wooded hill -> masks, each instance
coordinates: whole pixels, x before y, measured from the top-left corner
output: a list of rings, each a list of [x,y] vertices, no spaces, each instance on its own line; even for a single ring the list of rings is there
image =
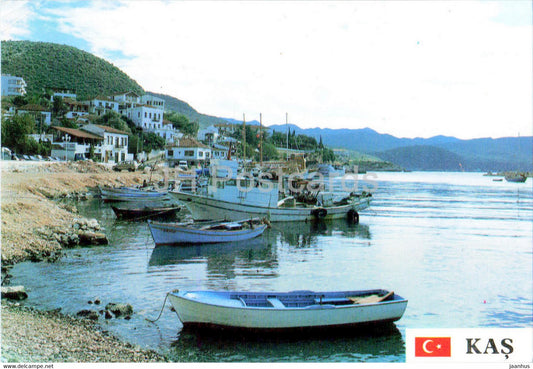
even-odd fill
[[[70,46],[51,43],[24,41],[1,41],[1,66],[2,74],[10,74],[24,78],[27,85],[27,94],[38,93],[43,93],[50,89],[63,89],[74,90],[77,94],[79,99],[129,91],[133,91],[139,94],[143,93],[143,89],[138,83],[112,64],[89,53]]]

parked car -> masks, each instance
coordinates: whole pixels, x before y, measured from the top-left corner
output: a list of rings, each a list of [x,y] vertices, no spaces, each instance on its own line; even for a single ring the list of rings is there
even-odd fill
[[[188,170],[188,168],[187,161],[181,160],[183,161],[179,161],[178,166],[180,168],[184,170]]]
[[[135,171],[137,168],[137,163],[134,161],[125,161],[119,163],[114,166],[113,165],[113,170],[118,171],[127,170],[131,172]]]

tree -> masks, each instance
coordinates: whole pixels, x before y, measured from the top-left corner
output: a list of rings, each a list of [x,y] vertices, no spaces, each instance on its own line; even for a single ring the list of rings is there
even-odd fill
[[[91,143],[89,149],[89,159],[90,159],[94,160],[95,158],[95,148],[93,143]]]
[[[52,113],[54,117],[63,117],[68,111],[68,109],[66,105],[65,105],[61,96],[56,96],[54,99],[52,107]]]
[[[325,148],[321,150],[322,162],[326,163],[327,162],[334,162],[335,160],[335,155],[332,149]]]
[[[263,142],[263,151],[262,149],[263,155],[263,159],[264,161],[275,160],[279,159],[279,153],[275,146],[272,144],[267,142]],[[259,158],[260,154],[258,152],[257,156],[257,160],[259,160]]]
[[[3,120],[1,127],[2,141],[2,146],[8,147],[16,152],[26,152],[29,144],[27,135],[32,133],[35,128],[35,122],[33,116],[26,114],[20,115],[18,114],[10,118]]]
[[[164,115],[164,118],[172,123],[173,127],[177,129],[185,135],[189,135],[195,137],[197,136],[199,128],[199,124],[196,122],[190,122],[188,118],[185,115],[174,112]]]
[[[22,115],[16,115],[11,118],[5,119],[1,123],[2,146],[8,147],[15,152],[28,154],[32,155],[36,154],[43,155],[50,155],[51,151],[51,143],[47,141],[45,142],[38,142],[27,135],[34,133],[35,127],[35,122],[33,116],[26,114]]]
[[[97,124],[104,125],[123,131],[131,135],[132,130],[126,121],[119,114],[114,111],[110,111],[105,114],[97,119],[96,122]]]
[[[153,150],[160,150],[164,149],[165,145],[165,140],[161,137],[158,135],[151,132],[147,133],[142,133],[143,147],[144,151],[149,152]]]

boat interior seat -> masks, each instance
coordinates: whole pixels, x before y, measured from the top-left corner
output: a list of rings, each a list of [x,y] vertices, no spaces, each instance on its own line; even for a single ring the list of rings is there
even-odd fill
[[[267,301],[275,308],[285,308],[286,306],[277,298],[267,298]]]

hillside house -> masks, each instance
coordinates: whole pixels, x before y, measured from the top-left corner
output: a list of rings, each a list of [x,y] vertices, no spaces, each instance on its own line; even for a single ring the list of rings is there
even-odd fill
[[[69,111],[65,114],[65,118],[70,119],[75,119],[79,117],[90,115],[89,111],[90,105],[84,102],[79,102],[68,97],[64,97],[63,102]]]
[[[120,103],[113,100],[107,97],[103,96],[98,96],[89,100],[83,101],[83,105],[84,104],[88,105],[88,113],[93,114],[97,116],[102,116],[111,111],[119,112]]]
[[[22,96],[26,94],[26,89],[27,85],[22,77],[13,76],[8,74],[2,74],[0,82],[1,86],[1,96]]]
[[[128,108],[125,115],[133,121],[135,125],[147,131],[151,131],[157,129],[163,129],[163,112],[161,109],[157,108],[147,105],[139,105],[131,108]]]
[[[128,145],[128,137],[127,133],[111,127],[89,124],[79,129],[75,129],[63,127],[53,127],[56,131],[52,148],[52,155],[69,160],[74,160],[89,157],[90,149],[93,145],[95,158],[105,163],[117,163],[119,162],[133,160],[133,154],[127,153]]]
[[[124,92],[116,94],[110,97],[114,101],[119,103],[119,114],[127,116],[127,110],[141,104],[141,96],[134,92],[130,91],[128,92]]]
[[[27,114],[32,116],[35,120],[36,126],[40,127],[51,124],[51,112],[46,108],[40,105],[28,104],[21,107],[17,110],[16,114]]]
[[[229,147],[224,145],[218,144],[213,144],[211,148],[211,158],[214,159],[225,159],[228,157]]]
[[[172,145],[167,146],[166,151],[166,157],[170,166],[174,166],[180,161],[187,161],[188,166],[196,166],[200,164],[203,164],[210,160],[211,156],[211,149],[207,146],[190,137],[183,137],[178,140]]]
[[[153,107],[158,108],[164,111],[164,100],[160,98],[150,95],[146,94],[146,95],[141,96],[141,104],[146,105],[148,105]]]
[[[77,94],[73,91],[66,89],[55,89],[54,92],[51,97],[51,102],[53,102],[55,97],[60,97],[64,100],[66,99],[70,99],[75,101],[77,98]]]
[[[198,133],[198,139],[202,142],[208,145],[211,145],[217,142],[218,137],[220,136],[219,131],[219,129],[213,125],[210,126],[204,129],[199,130]]]

